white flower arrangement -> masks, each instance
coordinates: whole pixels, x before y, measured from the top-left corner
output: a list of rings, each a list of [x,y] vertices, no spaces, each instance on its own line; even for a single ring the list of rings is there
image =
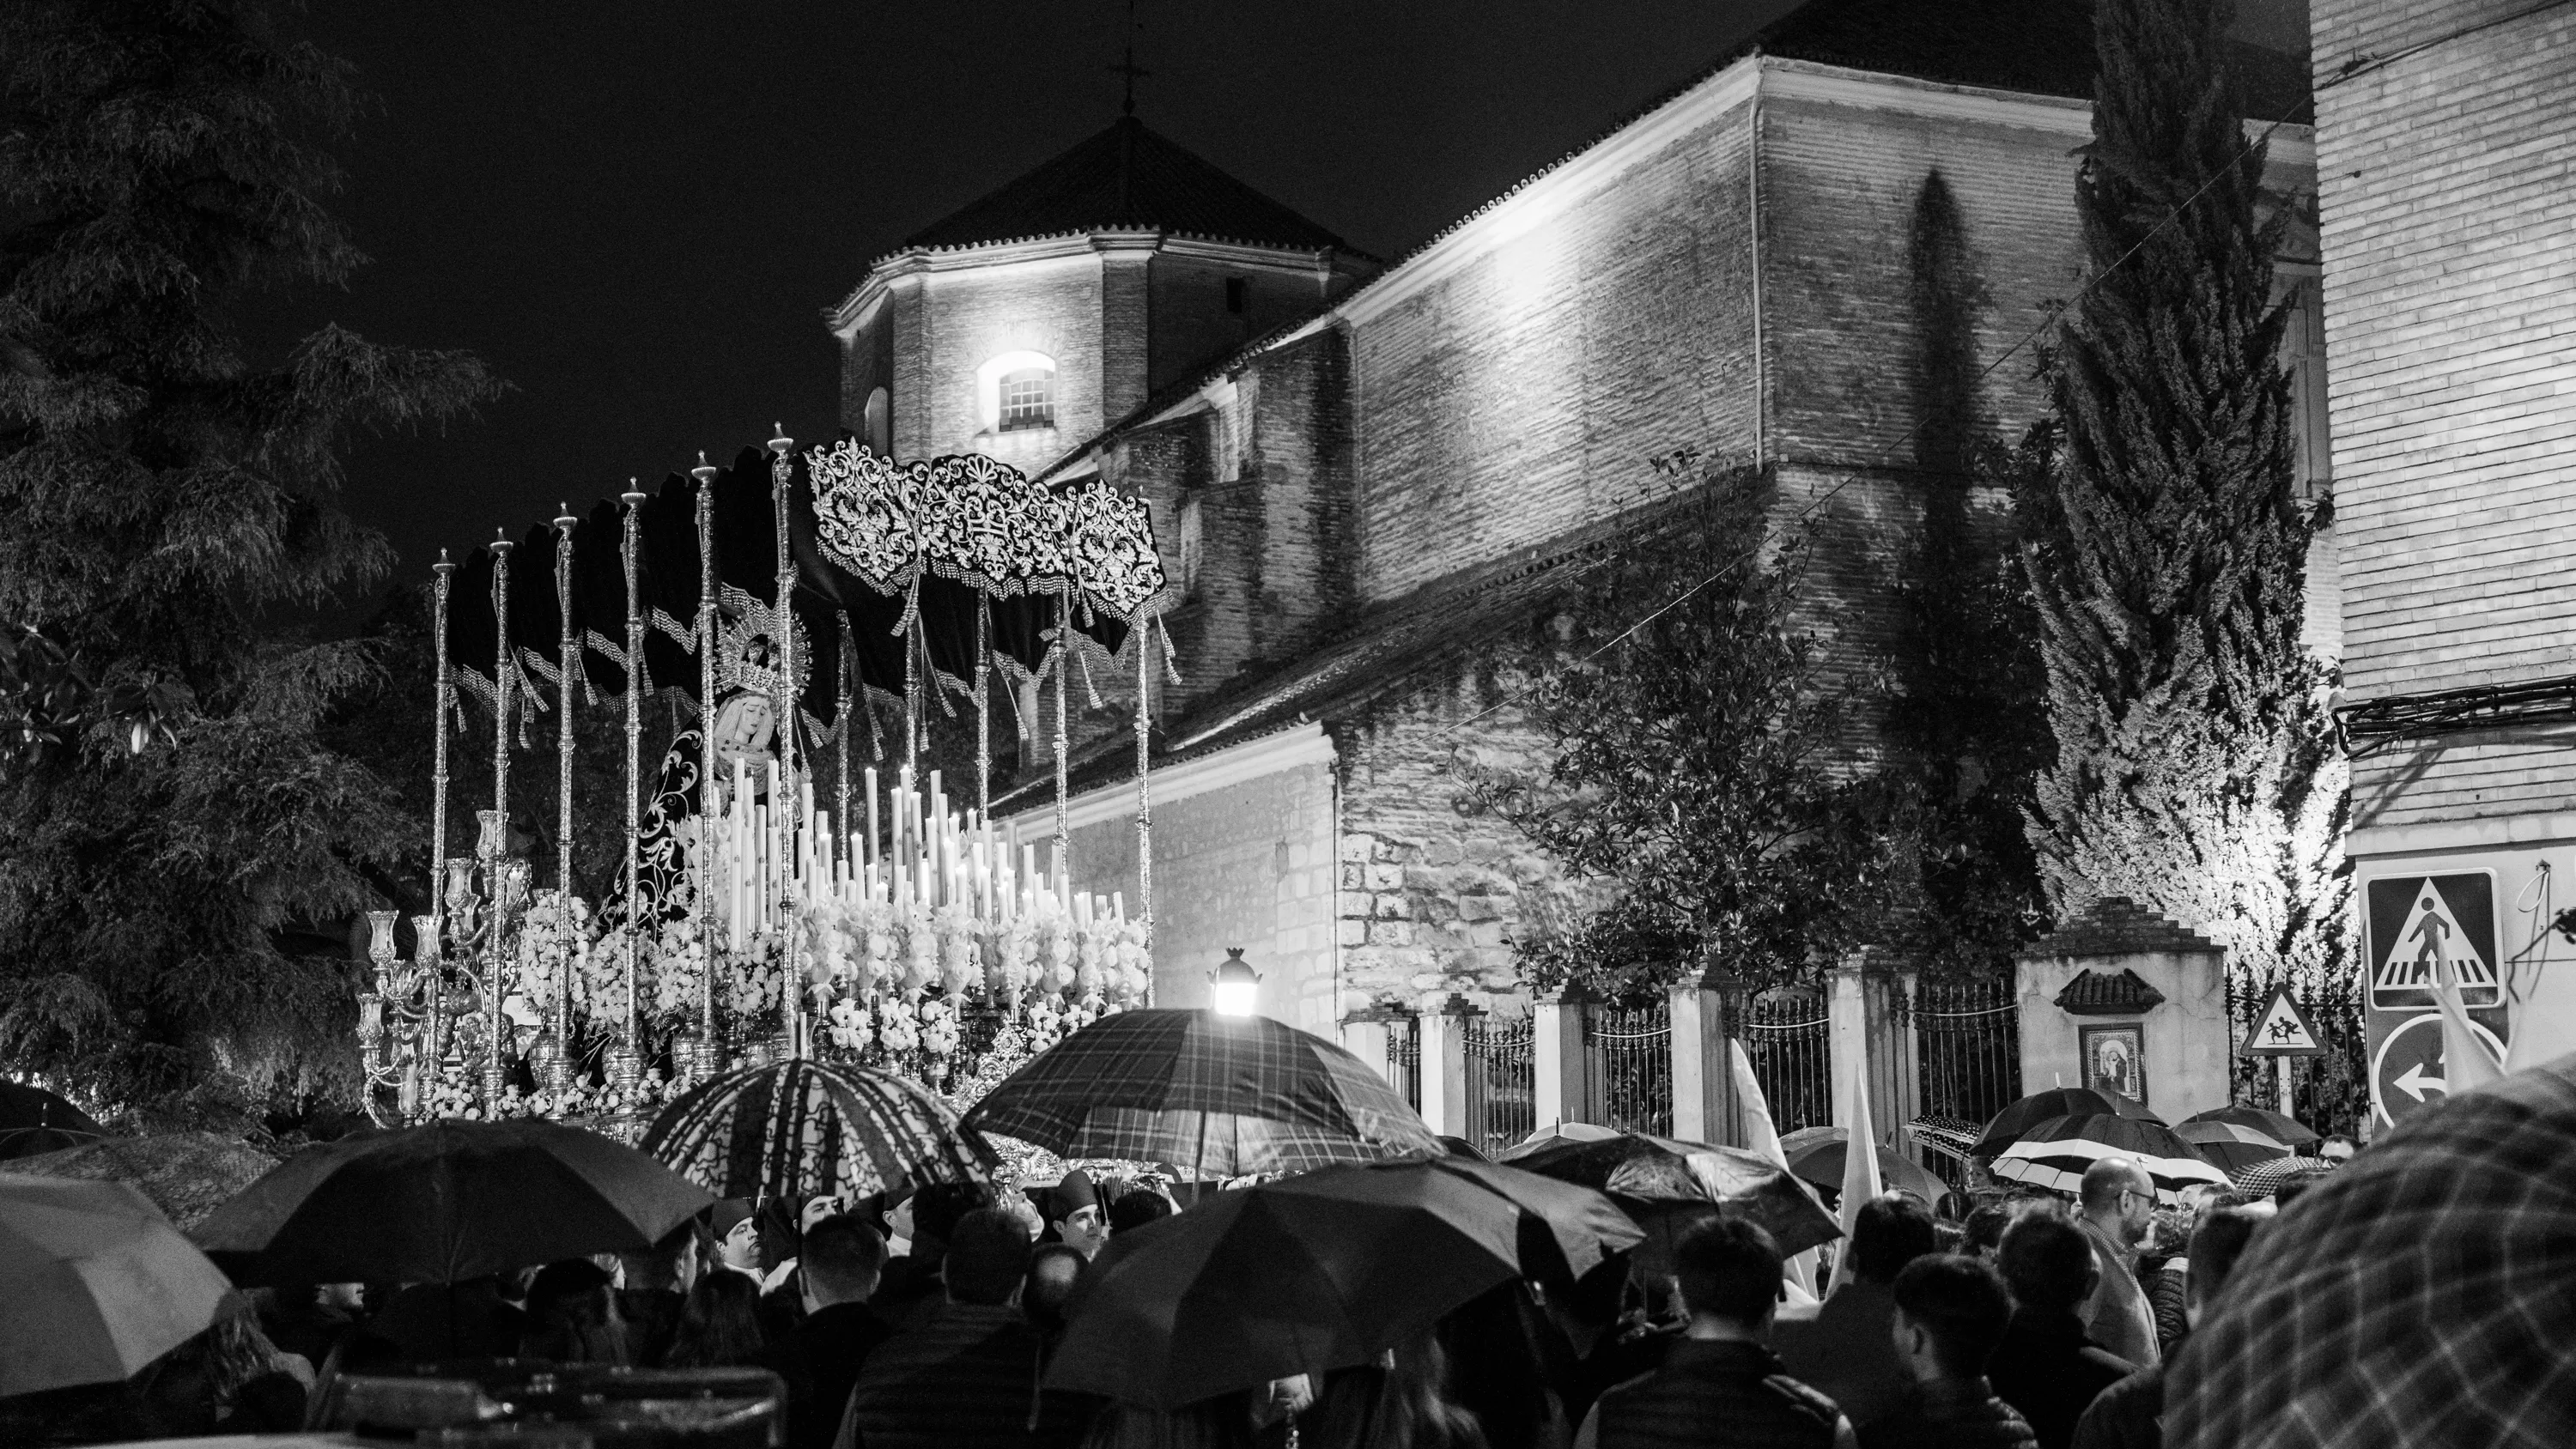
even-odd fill
[[[524,996],[536,1010],[550,1018],[558,1009],[559,985],[571,967],[576,975],[578,959],[592,937],[590,910],[581,899],[554,888],[539,890],[522,918],[509,980],[501,984],[505,995]]]
[[[1142,919],[1130,919],[1118,925],[1113,946],[1114,970],[1111,974],[1108,996],[1113,1006],[1120,1008],[1144,1005],[1151,989],[1151,964],[1147,931]]]
[[[907,995],[916,995],[937,980],[938,969],[938,943],[930,909],[916,901],[901,917],[901,943],[895,985]]]
[[[434,1118],[462,1118],[479,1121],[484,1114],[475,1083],[461,1069],[441,1070],[428,1084],[426,1096],[429,1115]]]
[[[1040,992],[1061,992],[1073,985],[1076,967],[1076,947],[1073,922],[1069,915],[1059,912],[1037,922],[1037,960],[1039,968],[1034,984]]]
[[[974,930],[974,919],[964,905],[953,903],[937,909],[933,916],[933,929],[936,935],[939,983],[951,1000],[962,1000],[969,988],[979,980],[978,945]]]
[[[648,1002],[653,1013],[662,1017],[693,1017],[702,1007],[704,972],[701,957],[701,928],[693,916],[665,922],[651,943]]]
[[[1034,921],[1022,914],[988,930],[982,942],[987,997],[1007,1012],[1016,1009],[1022,996],[1028,991],[1036,975],[1037,938]]]
[[[586,943],[574,960],[574,1005],[575,1013],[597,1023],[622,1022],[627,1012],[626,939],[622,934],[610,934]],[[639,936],[636,942],[636,974],[640,988],[650,995],[651,952],[649,939]]]
[[[824,1014],[826,1039],[835,1047],[853,1054],[862,1052],[874,1042],[876,1035],[873,1015],[863,1002],[845,995],[833,1001]]]
[[[912,1004],[899,995],[887,995],[878,1002],[877,1038],[889,1053],[900,1055],[914,1050],[920,1045],[920,1032],[915,1010]]]
[[[1078,997],[1096,996],[1103,988],[1104,968],[1111,959],[1111,942],[1108,938],[1112,923],[1096,919],[1088,925],[1077,928],[1073,990]]]
[[[752,938],[747,949],[741,954],[721,953],[717,962],[723,985],[723,1004],[737,1020],[751,1020],[782,1006],[783,954],[778,936],[765,934]]]
[[[961,1043],[960,1019],[956,1007],[947,999],[931,998],[922,1002],[918,1008],[921,1048],[931,1057],[944,1059],[954,1056]]]

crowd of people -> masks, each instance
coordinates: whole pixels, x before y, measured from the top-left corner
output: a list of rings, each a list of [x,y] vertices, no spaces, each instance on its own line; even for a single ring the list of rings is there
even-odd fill
[[[1095,1181],[1080,1171],[1033,1193],[936,1183],[895,1201],[723,1200],[648,1252],[571,1260],[456,1284],[313,1286],[243,1295],[201,1339],[82,1414],[51,1413],[39,1427],[55,1441],[296,1429],[318,1376],[500,1358],[671,1369],[765,1368],[784,1384],[789,1449],[1021,1446],[1190,1449],[1635,1449],[1666,1445],[2041,1446],[2046,1449],[2137,1449],[2158,1444],[2163,1368],[2275,1204],[2211,1191],[2181,1209],[2159,1209],[2153,1182],[2133,1163],[2097,1163],[2074,1204],[2042,1194],[1977,1206],[1892,1193],[1860,1205],[1837,1286],[1820,1301],[1795,1291],[1773,1240],[1752,1222],[1716,1215],[1679,1237],[1667,1256],[1555,1294],[1514,1282],[1467,1304],[1374,1362],[1155,1411],[1048,1389],[1043,1378],[1084,1272],[1109,1241],[1180,1209],[1157,1179]]]

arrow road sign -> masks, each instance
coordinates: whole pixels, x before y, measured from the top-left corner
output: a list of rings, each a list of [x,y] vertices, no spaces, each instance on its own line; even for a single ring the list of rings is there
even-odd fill
[[[2430,1012],[2411,1017],[2388,1033],[2374,1054],[2372,1074],[2374,1108],[2380,1122],[2388,1126],[2448,1098],[2447,1075],[2440,1013]],[[2504,1045],[2484,1023],[2472,1022],[2471,1028],[2500,1061],[2504,1056]]]

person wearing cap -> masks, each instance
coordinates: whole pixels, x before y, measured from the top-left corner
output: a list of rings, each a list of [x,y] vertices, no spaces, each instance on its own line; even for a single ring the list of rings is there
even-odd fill
[[[753,1204],[746,1199],[719,1199],[709,1210],[709,1227],[717,1246],[718,1261],[721,1266],[745,1273],[757,1282],[761,1276],[759,1262],[760,1242],[758,1221]]]
[[[1051,1240],[1062,1242],[1078,1250],[1086,1260],[1095,1257],[1109,1240],[1110,1230],[1096,1185],[1086,1172],[1077,1167],[1067,1172],[1055,1186],[1046,1190],[1043,1213]]]

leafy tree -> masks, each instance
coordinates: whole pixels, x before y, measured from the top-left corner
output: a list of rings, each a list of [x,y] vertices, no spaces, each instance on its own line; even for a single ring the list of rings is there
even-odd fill
[[[2054,398],[2065,454],[2031,499],[2026,564],[2040,616],[2056,762],[2039,780],[2029,829],[2049,895],[2062,917],[2105,895],[2125,895],[2219,938],[2255,984],[2288,973],[2313,986],[2339,967],[2348,891],[2337,848],[2345,812],[2345,775],[2322,700],[2329,674],[2302,648],[2302,570],[2310,529],[2294,502],[2289,391],[2275,361],[2287,309],[2274,299],[2272,265],[2282,223],[2260,216],[2264,147],[2245,142],[2237,86],[2221,62],[2228,9],[2209,0],[2112,0],[2096,9],[2101,81],[2077,201],[2095,277],[2061,330]]]
[[[1798,622],[1810,541],[1803,532],[1769,538],[1769,480],[1758,473],[1716,472],[1678,506],[1678,518],[1629,545],[1583,583],[1565,653],[1535,684],[1523,708],[1545,744],[1535,769],[1470,756],[1458,766],[1471,794],[1608,897],[1599,909],[1530,944],[1533,971],[1615,999],[1724,966],[1755,989],[1803,979],[1839,949],[1870,939],[1887,884],[1888,806],[1880,784],[1847,771],[1846,729],[1859,686],[1829,665],[1818,628]]]
[[[0,617],[58,642],[107,697],[186,701],[168,720],[171,747],[130,754],[121,722],[103,713],[46,763],[0,780],[0,1057],[124,1103],[346,1085],[351,1007],[340,966],[281,950],[283,932],[381,903],[363,873],[411,842],[384,784],[317,736],[330,702],[378,671],[365,645],[305,642],[268,623],[380,574],[388,548],[338,508],[339,454],[357,431],[455,416],[495,388],[481,366],[463,355],[379,346],[327,325],[273,360],[249,357],[235,324],[258,288],[339,282],[364,259],[322,205],[338,174],[317,143],[346,125],[356,104],[345,65],[280,35],[248,0],[17,0],[0,11],[0,514]]]

